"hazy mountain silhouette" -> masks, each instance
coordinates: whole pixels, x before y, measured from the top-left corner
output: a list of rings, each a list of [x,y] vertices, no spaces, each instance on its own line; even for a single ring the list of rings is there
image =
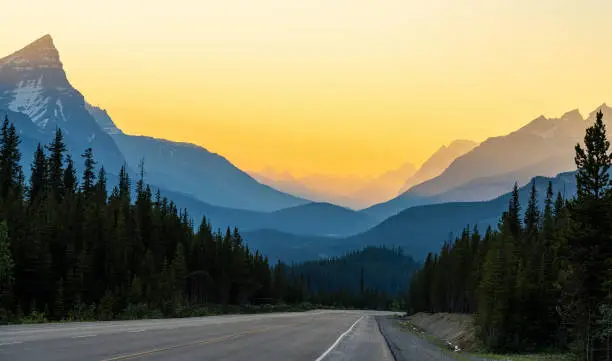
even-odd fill
[[[260,171],[248,171],[248,174],[261,183],[273,187],[273,188],[289,194],[316,202],[327,202],[355,209],[359,208],[360,201],[328,190],[314,189],[303,183],[302,180],[296,178],[288,172],[275,172],[271,170],[264,170]]]
[[[604,119],[608,119],[608,114],[612,115],[612,109],[604,103],[584,119],[577,110],[573,110],[558,118],[538,117],[523,127],[507,135],[489,138],[469,152],[458,158],[439,176],[415,186],[392,200],[369,208],[363,211],[380,219],[385,219],[411,206],[452,201],[487,200],[501,194],[515,181],[523,184],[536,175],[549,176],[574,169],[573,158],[575,144],[582,140],[587,124],[591,124],[597,111],[601,110],[604,114]]]
[[[483,235],[488,226],[496,227],[503,211],[507,210],[511,193],[509,192],[489,201],[466,202],[455,202],[411,207],[387,219],[376,226],[362,233],[352,236],[340,238],[305,236],[298,236],[270,230],[261,230],[244,234],[247,241],[286,262],[303,260],[302,256],[309,257],[325,257],[342,255],[348,251],[358,249],[370,245],[400,246],[417,260],[423,260],[428,252],[437,252],[442,244],[460,234],[467,225],[472,228],[476,225]],[[575,196],[576,188],[574,172],[566,172],[551,178],[537,176],[533,178],[538,194],[539,206],[543,207],[546,190],[549,181],[553,182],[553,192],[560,192],[569,198]],[[526,207],[531,184],[531,183],[519,189],[521,204]]]
[[[440,175],[454,160],[468,152],[478,145],[477,143],[469,140],[455,140],[447,146],[442,146],[431,156],[426,160],[414,175],[406,179],[399,190],[399,194],[403,193],[412,187]]]
[[[87,104],[82,94],[69,83],[51,36],[46,35],[28,46],[0,60],[0,113],[16,112],[24,115],[13,120],[22,135],[32,140],[21,144],[25,159],[29,159],[37,142],[48,143],[58,127],[63,130],[66,143],[76,159],[87,147],[93,148],[96,160],[110,172],[116,172],[125,162],[133,171],[138,168],[140,160],[144,158],[148,181],[163,188],[189,194],[203,201],[222,206],[264,211],[271,211],[307,203],[308,201],[278,191],[268,186],[259,183],[224,158],[195,145],[123,134],[104,110]],[[78,166],[82,163],[75,159]]]
[[[423,259],[428,252],[439,250],[444,241],[448,240],[459,234],[468,225],[472,226],[476,225],[483,234],[488,226],[496,227],[502,212],[507,209],[511,193],[508,192],[492,200],[477,202],[455,202],[411,207],[387,219],[375,227],[361,234],[341,240],[345,247],[353,248],[368,244],[375,244],[398,245],[404,247],[406,251],[417,259]],[[574,172],[566,172],[552,178],[538,176],[534,178],[539,198],[539,206],[542,208],[548,182],[552,180],[554,192],[562,192],[568,197],[574,197],[576,190],[576,186]],[[529,193],[531,187],[530,183],[520,188],[520,200],[525,210]]]
[[[162,189],[162,194],[174,201],[179,208],[188,209],[190,216],[198,223],[204,215],[215,229],[221,229],[237,227],[242,231],[252,231],[266,229],[287,233],[297,236],[344,237],[361,233],[374,226],[378,223],[375,219],[356,211],[325,203],[311,203],[271,212],[261,212],[216,206],[200,201],[189,195],[178,192]]]
[[[295,177],[288,172],[276,172],[270,169],[266,169],[259,171],[248,171],[254,178],[261,182],[284,192],[315,201],[332,203],[355,209],[360,209],[394,197],[398,188],[410,177],[416,172],[416,168],[411,163],[405,163],[398,168],[390,170],[375,177],[343,176],[315,174],[299,177]]]
[[[390,170],[384,173],[372,180],[368,182],[357,191],[352,193],[351,197],[356,199],[363,200],[360,204],[360,208],[374,204],[384,200],[390,199],[395,196],[399,185],[404,184],[406,179],[411,179],[417,171],[416,167],[410,163],[405,163],[397,169]]]

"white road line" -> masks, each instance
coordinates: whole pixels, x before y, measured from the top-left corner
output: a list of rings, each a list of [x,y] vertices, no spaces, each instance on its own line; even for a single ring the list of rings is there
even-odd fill
[[[350,333],[353,329],[364,317],[364,315],[362,315],[359,319],[354,322],[349,328],[349,329],[339,336],[337,340],[320,356],[314,361],[322,361],[340,342],[346,335]]]
[[[88,334],[86,335],[81,335],[72,337],[73,339],[78,338],[85,338],[98,336],[95,334]]]
[[[24,342],[22,341],[11,341],[13,342],[0,343],[0,346],[11,345],[20,344]]]
[[[138,330],[133,330],[127,331],[130,333],[138,333],[146,331],[146,329],[140,329]]]

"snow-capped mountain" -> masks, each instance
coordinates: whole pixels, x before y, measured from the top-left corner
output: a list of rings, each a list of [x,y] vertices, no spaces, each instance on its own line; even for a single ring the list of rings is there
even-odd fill
[[[96,149],[96,156],[100,163],[109,169],[117,169],[126,161],[111,137],[101,129],[86,108],[83,95],[69,83],[57,50],[50,35],[46,35],[22,49],[0,60],[0,110],[16,112],[25,115],[35,126],[36,132],[32,131],[31,125],[15,121],[18,130],[27,136],[43,143],[48,143],[58,127],[62,129],[68,147],[76,154],[81,154],[83,150],[89,147]],[[33,149],[23,149],[24,157],[28,160]]]
[[[204,148],[193,144],[181,143],[147,137],[126,135],[118,128],[105,110],[88,104],[81,93],[70,84],[51,36],[45,35],[24,48],[0,60],[0,116],[8,115],[17,127],[23,139],[21,149],[26,163],[30,162],[37,143],[48,144],[58,127],[62,130],[69,150],[75,158],[90,146],[98,163],[104,165],[107,171],[116,174],[121,166],[127,163],[131,170],[136,170],[141,160],[145,160],[145,170],[148,182],[161,188],[190,195],[201,201],[220,206],[260,211],[272,211],[309,202],[281,192],[259,183],[221,156],[210,152]]]

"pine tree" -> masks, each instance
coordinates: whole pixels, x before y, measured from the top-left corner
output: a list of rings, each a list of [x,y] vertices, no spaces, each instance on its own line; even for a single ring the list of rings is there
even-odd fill
[[[49,185],[51,193],[59,203],[64,195],[63,182],[63,174],[64,154],[67,150],[63,138],[62,132],[60,128],[57,128],[54,140],[48,145],[49,155],[48,165]]]
[[[97,181],[95,186],[96,196],[96,202],[101,205],[105,205],[108,197],[107,191],[106,186],[107,188],[107,184],[106,173],[104,167],[101,167],[98,174]]]
[[[122,165],[119,175],[119,184],[118,188],[119,192],[119,197],[129,202],[130,198],[130,193],[131,183],[125,164],[123,167]]]
[[[572,295],[569,302],[573,303],[575,326],[582,345],[580,349],[587,350],[585,357],[590,358],[593,348],[597,347],[594,336],[596,332],[593,320],[597,315],[601,303],[610,292],[611,287],[608,283],[608,260],[612,259],[612,243],[610,237],[612,233],[612,226],[609,221],[609,211],[612,206],[611,195],[611,185],[608,172],[612,163],[612,158],[609,152],[610,143],[607,138],[602,112],[598,112],[595,123],[587,129],[584,139],[584,148],[578,143],[575,148],[576,152],[575,160],[577,168],[576,176],[577,188],[577,198],[569,203],[570,227],[567,238],[569,260],[571,267],[571,289],[566,289],[566,293]]]
[[[575,147],[576,154],[575,161],[577,168],[576,176],[578,201],[583,202],[602,200],[606,196],[610,189],[611,185],[608,171],[612,163],[612,156],[609,152],[610,144],[606,135],[606,128],[603,122],[603,114],[600,110],[596,116],[595,124],[587,129],[584,141],[586,150],[579,143]]]
[[[84,166],[82,180],[82,185],[81,190],[87,198],[94,192],[95,180],[96,182],[95,167],[96,163],[93,157],[93,152],[92,148],[87,148],[82,156],[84,159]]]
[[[76,173],[72,159],[70,155],[66,155],[66,167],[64,171],[63,178],[64,185],[63,186],[67,194],[72,196],[76,192],[78,184]]]
[[[46,191],[48,182],[47,161],[42,145],[38,144],[34,157],[34,161],[31,168],[31,173],[29,191],[29,197],[31,203],[37,202],[38,199],[43,196]]]
[[[552,240],[554,233],[554,217],[553,210],[554,212],[553,195],[553,191],[552,182],[549,181],[546,194],[545,202],[545,206],[542,221],[542,229],[543,237],[547,247],[551,247]]]
[[[528,240],[532,240],[535,236],[538,230],[540,223],[540,213],[538,208],[537,199],[537,192],[535,182],[535,180],[533,180],[531,189],[529,197],[528,205],[525,214],[525,220],[524,218],[525,230],[526,236]]]
[[[520,206],[518,185],[519,184],[515,183],[513,189],[507,213],[506,218],[508,229],[510,233],[515,239],[519,241],[522,229],[520,218]]]
[[[15,128],[13,124],[10,124],[8,119],[6,116],[1,129],[0,138],[0,199],[6,199],[9,193],[15,193],[15,189],[19,187],[20,179],[21,167],[19,163],[21,159],[21,155],[19,151],[19,147],[20,141]]]

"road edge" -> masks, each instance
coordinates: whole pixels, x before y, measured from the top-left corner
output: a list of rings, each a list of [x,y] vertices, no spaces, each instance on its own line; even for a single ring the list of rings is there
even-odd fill
[[[388,316],[375,316],[376,323],[379,331],[386,343],[388,348],[390,351],[395,361],[403,361],[403,359],[400,352],[399,353],[399,349],[393,341],[388,336],[385,329],[381,324],[380,320],[383,318],[389,319],[392,317]]]

